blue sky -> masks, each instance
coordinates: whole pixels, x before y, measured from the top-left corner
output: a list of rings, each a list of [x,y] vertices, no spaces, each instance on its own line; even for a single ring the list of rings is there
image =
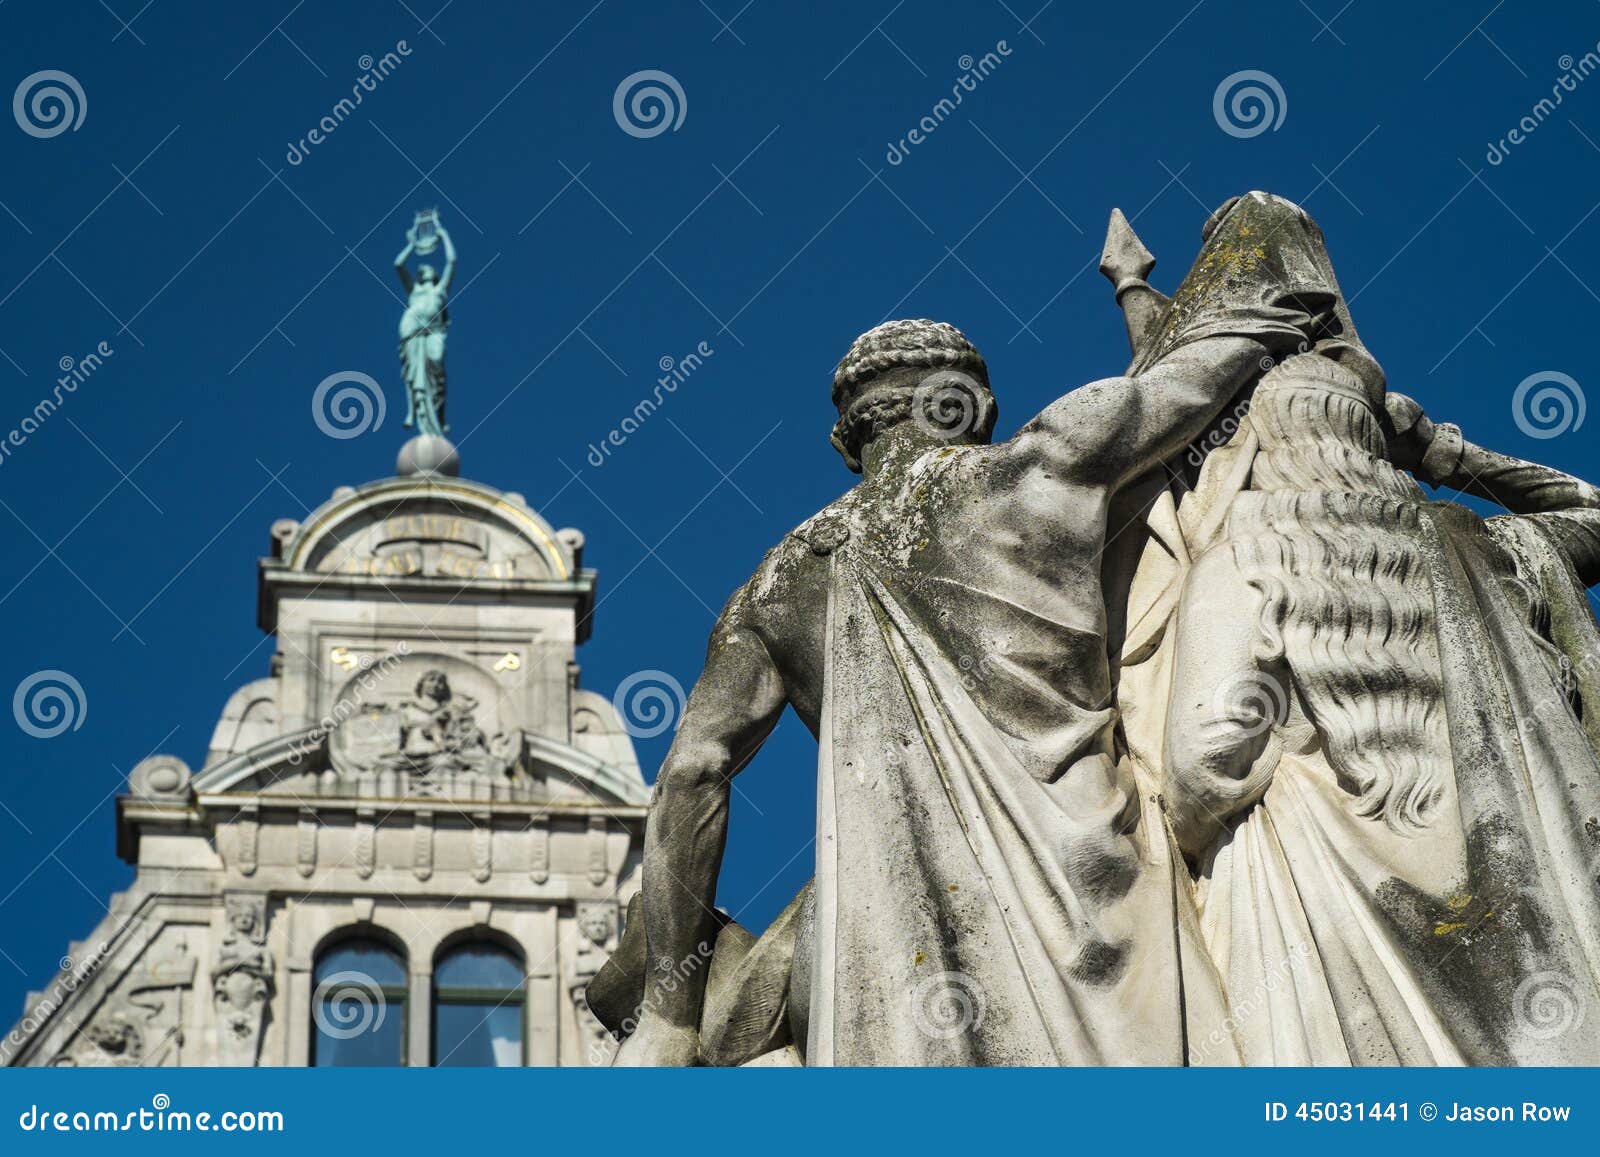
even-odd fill
[[[1126,365],[1124,330],[1096,264],[1109,209],[1121,205],[1160,260],[1154,281],[1170,291],[1194,253],[1206,214],[1230,194],[1263,187],[1302,202],[1321,222],[1362,335],[1399,387],[1484,442],[1594,477],[1595,419],[1555,435],[1514,418],[1513,396],[1530,374],[1560,373],[1589,386],[1600,295],[1600,76],[1571,79],[1600,37],[1600,5],[1341,1],[1105,4],[837,2],[490,4],[418,2],[217,5],[165,0],[12,0],[0,9],[0,79],[9,90],[45,69],[69,73],[83,93],[77,128],[0,123],[0,437],[53,392],[64,360],[113,351],[48,420],[0,460],[1,693],[48,669],[69,671],[85,690],[81,726],[48,740],[0,726],[0,1011],[15,1008],[132,875],[113,855],[113,796],[131,765],[158,750],[198,763],[229,690],[266,672],[271,646],[255,627],[255,565],[274,519],[301,516],[336,488],[389,474],[401,432],[391,263],[415,208],[437,204],[461,251],[450,344],[451,416],[467,476],[522,493],[556,525],[582,527],[603,586],[594,639],[580,652],[585,685],[608,692],[636,670],[659,668],[692,683],[715,612],[774,541],[853,482],[828,444],[830,370],[853,336],[887,316],[935,316],[963,327],[989,359],[1003,437],[1058,395]],[[791,718],[740,782],[721,902],[759,928],[810,874],[815,745]],[[370,373],[388,388],[387,422],[356,439],[329,439],[311,418],[315,385],[341,371]],[[683,91],[682,123],[653,137],[625,133],[612,111],[618,83],[643,69],[668,73]],[[653,417],[595,467],[589,455],[675,360],[704,344],[714,352]],[[1245,70],[1272,77],[1273,128],[1232,122],[1215,111],[1219,85]],[[387,51],[400,60],[337,128],[291,163],[289,153]],[[908,135],[988,52],[998,59],[919,143]],[[665,737],[640,742],[649,778],[665,749]]]

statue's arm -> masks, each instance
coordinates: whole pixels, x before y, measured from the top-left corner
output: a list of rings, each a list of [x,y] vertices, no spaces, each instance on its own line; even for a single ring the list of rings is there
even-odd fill
[[[1269,784],[1282,747],[1278,734],[1291,694],[1289,673],[1281,662],[1264,662],[1255,657],[1261,596],[1242,579],[1233,563],[1231,551],[1224,547],[1206,554],[1188,574],[1177,616],[1173,679],[1168,704],[1162,779],[1164,803],[1183,853],[1193,860],[1201,856],[1234,817],[1259,800]]]
[[[1022,453],[1043,456],[1062,479],[1115,489],[1173,454],[1198,435],[1255,373],[1270,352],[1267,346],[1249,337],[1225,336],[1204,339],[1182,346],[1137,376],[1109,378],[1078,388],[1054,403],[1021,430],[1013,443]]]
[[[639,1026],[618,1054],[617,1064],[691,1064],[698,1058],[697,1032],[707,968],[706,950],[715,940],[714,902],[727,831],[731,782],[769,735],[787,702],[783,681],[763,642],[752,630],[732,623],[726,610],[712,637],[704,670],[693,690],[670,749],[658,775],[646,833],[643,872],[643,909],[647,944],[647,987]]]
[[[1600,582],[1600,488],[1557,469],[1490,450],[1466,439],[1454,424],[1431,422],[1416,403],[1402,394],[1390,393],[1386,401],[1392,459],[1432,487],[1452,490],[1488,500],[1515,515],[1536,517],[1559,541],[1586,586]]]
[[[1385,398],[1392,458],[1434,488],[1446,488],[1484,498],[1517,515],[1563,510],[1600,508],[1600,489],[1560,470],[1496,452],[1468,441],[1454,424],[1431,422],[1416,403],[1402,394],[1391,393]]]
[[[445,264],[440,280],[440,291],[447,293],[451,285],[456,266],[456,252],[449,234],[443,226],[439,226],[437,231],[445,254]]]
[[[406,292],[410,292],[412,285],[412,279],[406,264],[414,249],[414,231],[407,233],[408,240],[406,245],[397,255],[394,260],[394,264],[397,276]]]

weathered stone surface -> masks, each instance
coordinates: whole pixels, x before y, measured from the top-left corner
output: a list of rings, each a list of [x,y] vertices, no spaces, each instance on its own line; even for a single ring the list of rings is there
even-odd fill
[[[315,1035],[313,971],[320,951],[346,937],[366,936],[403,947],[410,1007],[405,1055],[412,1064],[430,1063],[431,975],[436,955],[462,940],[491,939],[526,962],[524,1056],[528,1064],[605,1064],[615,1046],[589,1015],[583,991],[616,941],[616,902],[635,890],[647,796],[626,724],[609,696],[577,686],[575,649],[589,631],[595,576],[581,566],[582,534],[555,530],[518,497],[475,482],[420,474],[342,490],[303,520],[273,525],[273,555],[260,563],[260,623],[277,644],[268,673],[228,697],[202,768],[163,754],[138,763],[118,804],[118,849],[138,873],[62,971],[34,995],[0,1050],[0,1064],[282,1065],[307,1064]]]
[[[859,338],[836,371],[834,444],[864,482],[783,540],[730,603],[714,633],[709,660],[658,782],[657,819],[647,838],[645,917],[653,977],[702,939],[726,814],[727,779],[744,764],[785,706],[793,707],[821,741],[815,952],[805,1053],[811,1063],[1178,1063],[1183,1052],[1170,884],[1146,809],[1113,746],[1114,709],[1099,571],[1112,495],[1194,437],[1267,360],[1311,340],[1333,298],[1305,292],[1273,295],[1192,332],[1163,331],[1164,352],[1128,377],[1107,379],[1066,395],[1002,445],[986,446],[996,411],[983,359],[959,331],[931,322],[891,322]],[[647,1000],[639,1030],[623,1046],[618,1063],[683,1063],[697,1058],[703,985]],[[1223,221],[1258,212],[1253,199]]]
[[[1600,1062],[1600,903],[1591,866],[1600,860],[1600,711],[1600,633],[1583,588],[1600,576],[1600,491],[1566,475],[1482,450],[1396,395],[1356,333],[1317,225],[1288,201],[1255,192],[1228,202],[1205,225],[1202,253],[1171,300],[1144,281],[1155,259],[1114,215],[1102,268],[1115,286],[1135,355],[1129,374],[1074,390],[1000,446],[985,446],[995,413],[985,363],[960,333],[930,322],[891,322],[858,339],[836,372],[834,444],[864,482],[785,538],[728,605],[658,786],[630,969],[642,969],[637,1019],[618,1064],[779,1063],[1560,1064]],[[800,897],[735,966],[688,984],[662,982],[708,930],[730,786],[786,706],[819,737],[818,872],[811,911]],[[1487,522],[1454,503],[1429,503],[1406,471],[1495,500],[1514,513]],[[1137,527],[1107,552],[1106,522]],[[792,961],[787,986],[771,962]]]

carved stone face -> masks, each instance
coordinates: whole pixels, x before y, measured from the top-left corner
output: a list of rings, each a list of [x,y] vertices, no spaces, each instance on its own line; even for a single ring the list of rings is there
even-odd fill
[[[603,945],[611,935],[613,926],[611,913],[605,908],[596,907],[583,910],[579,916],[580,930],[587,939],[597,945]]]
[[[248,936],[254,932],[256,925],[256,916],[253,908],[247,905],[235,905],[230,908],[228,915],[230,926],[237,932]]]
[[[453,696],[447,678],[442,671],[430,670],[421,677],[416,686],[416,695],[441,703],[448,701]]]

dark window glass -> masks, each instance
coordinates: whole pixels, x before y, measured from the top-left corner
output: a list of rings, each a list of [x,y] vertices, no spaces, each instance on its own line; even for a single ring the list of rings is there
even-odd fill
[[[366,939],[339,942],[320,955],[315,966],[312,1015],[313,1065],[321,1067],[378,1067],[405,1065],[407,974],[402,956],[384,944]]]
[[[471,943],[455,948],[437,963],[434,976],[434,1063],[442,1067],[511,1067],[523,1065],[523,1029],[524,975],[519,961],[507,951],[491,944]]]

